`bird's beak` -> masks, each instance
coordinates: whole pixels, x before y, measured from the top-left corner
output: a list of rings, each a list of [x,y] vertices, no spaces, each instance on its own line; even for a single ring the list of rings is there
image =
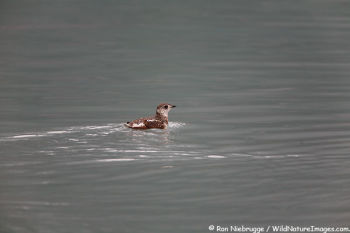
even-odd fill
[[[175,105],[171,105],[171,108],[175,108],[176,106]]]

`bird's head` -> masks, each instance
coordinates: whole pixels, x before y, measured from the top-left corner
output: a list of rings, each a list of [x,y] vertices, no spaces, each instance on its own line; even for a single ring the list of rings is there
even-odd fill
[[[171,109],[177,106],[166,103],[162,103],[158,105],[157,108],[156,112],[161,115],[168,117],[168,114]]]

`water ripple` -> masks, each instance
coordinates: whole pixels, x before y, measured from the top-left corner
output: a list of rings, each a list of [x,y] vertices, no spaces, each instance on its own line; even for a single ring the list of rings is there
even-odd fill
[[[41,145],[38,149],[33,143],[33,148],[27,150],[26,153],[61,158],[70,157],[65,163],[70,165],[100,162],[112,162],[153,161],[185,160],[204,159],[225,159],[245,157],[260,159],[269,159],[293,157],[296,158],[303,155],[297,154],[276,154],[265,152],[243,153],[235,153],[228,151],[224,152],[214,151],[205,145],[190,143],[182,140],[181,135],[176,130],[183,128],[187,125],[181,122],[170,122],[168,130],[160,130],[156,129],[148,130],[134,130],[127,128],[121,123],[111,123],[103,125],[76,126],[60,129],[55,129],[42,132],[25,132],[21,134],[7,136],[0,138],[0,142],[5,146],[9,146],[9,143],[15,143],[19,146],[27,141],[37,141]]]

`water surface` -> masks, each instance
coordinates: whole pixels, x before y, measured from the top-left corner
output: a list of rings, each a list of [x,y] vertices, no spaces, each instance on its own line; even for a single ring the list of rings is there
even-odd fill
[[[24,1],[17,0],[0,3],[0,167],[0,232],[19,232],[209,232],[208,225],[242,225],[262,226],[284,224],[303,226],[347,226],[350,216],[350,158],[350,78],[350,7],[348,1],[175,1]],[[135,131],[124,127],[123,123],[139,117],[152,115],[160,101],[178,105],[170,114],[170,127],[166,130]]]

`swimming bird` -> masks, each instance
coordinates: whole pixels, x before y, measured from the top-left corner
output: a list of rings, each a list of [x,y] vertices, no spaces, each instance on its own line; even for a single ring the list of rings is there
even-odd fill
[[[134,129],[149,129],[153,128],[166,129],[168,126],[168,114],[171,109],[176,107],[177,106],[166,103],[162,103],[157,106],[157,107],[155,116],[142,118],[137,119],[133,121],[129,122],[126,123],[125,126]]]

